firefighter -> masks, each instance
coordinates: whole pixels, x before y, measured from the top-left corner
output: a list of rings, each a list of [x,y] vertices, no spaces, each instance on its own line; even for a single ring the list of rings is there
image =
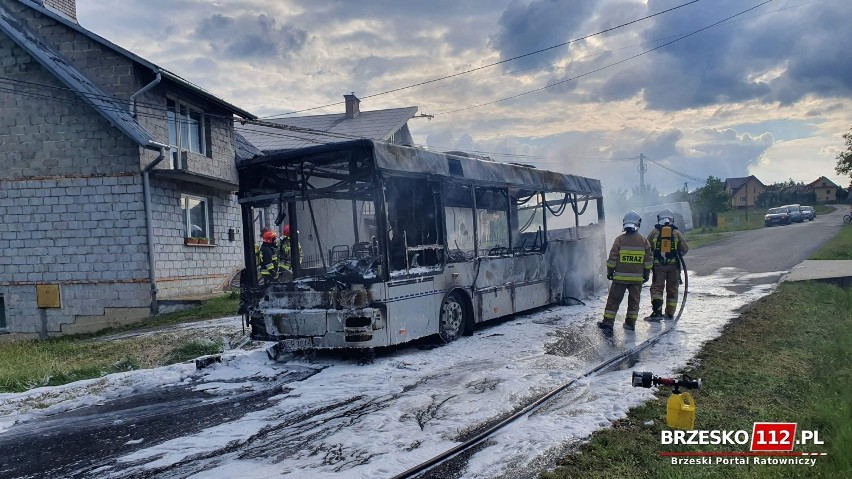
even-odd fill
[[[261,248],[260,244],[254,244],[255,258],[255,263],[259,272],[263,261],[261,253]],[[261,239],[267,231],[271,231],[271,229],[267,227],[263,227],[261,230]]]
[[[260,248],[260,273],[262,282],[267,283],[275,279],[278,275],[279,250],[276,233],[270,229],[264,229],[262,235],[262,244]]]
[[[678,293],[680,278],[680,256],[687,253],[689,248],[683,234],[679,231],[674,223],[674,213],[666,207],[657,214],[657,223],[647,238],[652,247],[654,257],[653,278],[650,290],[652,306],[652,314],[644,319],[648,321],[659,321],[663,319],[673,319],[678,303]],[[665,317],[663,313],[663,291],[665,291]]]
[[[598,322],[598,326],[607,331],[612,331],[616,314],[626,291],[629,295],[626,315],[623,327],[628,330],[634,330],[638,317],[642,284],[648,280],[653,266],[653,258],[650,245],[645,237],[638,232],[641,222],[641,216],[634,211],[630,211],[623,217],[623,229],[625,233],[616,238],[611,249],[607,263],[607,279],[612,281],[605,308],[603,321]]]
[[[278,256],[279,260],[279,268],[282,272],[286,272],[292,274],[292,270],[290,262],[291,260],[291,250],[290,225],[284,225],[282,232],[282,236],[279,243],[280,251]],[[303,258],[302,250],[300,245],[298,245],[299,259],[300,263],[302,262]]]

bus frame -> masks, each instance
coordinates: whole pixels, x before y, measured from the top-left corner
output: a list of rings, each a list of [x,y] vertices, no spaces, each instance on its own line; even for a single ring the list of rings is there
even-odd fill
[[[280,350],[384,347],[438,334],[446,343],[473,333],[474,324],[591,294],[602,286],[605,251],[603,199],[599,180],[538,169],[525,165],[502,163],[458,153],[442,153],[377,141],[362,139],[256,156],[238,163],[245,266],[241,276],[240,311],[255,340],[279,341]],[[256,239],[259,233],[257,210],[272,212],[277,229],[289,224],[291,256],[288,269],[280,270],[277,279],[263,283],[258,274]],[[339,224],[351,213],[353,234],[347,237],[353,244],[322,245],[321,233],[346,231]],[[548,221],[567,211],[573,212],[574,227],[548,229]],[[580,217],[591,203],[597,213],[593,223],[580,225]],[[346,203],[351,203],[351,212],[340,212]]]

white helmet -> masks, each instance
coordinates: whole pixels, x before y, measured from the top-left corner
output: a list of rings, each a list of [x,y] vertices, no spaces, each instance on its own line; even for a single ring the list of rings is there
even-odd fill
[[[630,211],[623,217],[623,229],[626,231],[636,231],[639,229],[642,220],[640,215],[634,211]]]
[[[669,225],[674,223],[674,214],[669,208],[664,208],[658,213],[657,218],[658,224],[663,225]]]

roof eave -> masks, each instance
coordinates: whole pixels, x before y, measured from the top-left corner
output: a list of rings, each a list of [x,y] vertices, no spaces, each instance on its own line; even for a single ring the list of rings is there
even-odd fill
[[[111,42],[65,17],[41,5],[35,3],[30,0],[19,0],[23,4],[80,33],[92,40],[106,47],[151,70],[155,73],[161,73],[171,81],[191,90],[208,100],[230,110],[238,116],[248,119],[257,119],[256,116],[216,96],[200,87],[161,67]]]

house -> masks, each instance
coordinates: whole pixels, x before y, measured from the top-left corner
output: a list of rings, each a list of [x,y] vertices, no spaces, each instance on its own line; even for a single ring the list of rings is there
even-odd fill
[[[407,122],[416,115],[419,107],[413,106],[401,108],[367,111],[360,111],[360,100],[353,94],[344,95],[345,113],[304,116],[287,116],[283,118],[236,126],[238,134],[243,136],[248,142],[264,154],[279,153],[324,144],[348,141],[363,138],[410,146],[414,144]]]
[[[0,0],[0,201],[0,332],[39,336],[93,331],[160,312],[172,299],[219,289],[243,266],[240,210],[234,193],[238,188],[235,154],[234,118],[255,119],[250,113],[215,96],[175,74],[104,39],[77,24],[75,0]]]
[[[758,196],[765,190],[766,186],[757,178],[753,175],[743,178],[727,178],[724,183],[725,191],[731,194],[731,204],[732,208],[748,208],[755,207]]]
[[[410,146],[415,145],[408,126],[408,121],[415,117],[419,107],[413,106],[390,109],[366,111],[360,111],[360,100],[353,94],[344,95],[345,105],[345,113],[303,116],[292,116],[237,126],[237,163],[271,154],[297,150],[322,144],[338,143],[363,138]],[[271,221],[277,214],[277,208],[272,206],[255,215],[258,219],[255,228],[256,236],[262,227],[271,225]],[[303,243],[312,240],[312,236],[307,235],[300,240],[306,248],[311,246]]]
[[[836,196],[839,186],[824,176],[822,176],[807,185],[812,188],[816,196],[816,201],[819,203],[832,203],[838,201]]]

